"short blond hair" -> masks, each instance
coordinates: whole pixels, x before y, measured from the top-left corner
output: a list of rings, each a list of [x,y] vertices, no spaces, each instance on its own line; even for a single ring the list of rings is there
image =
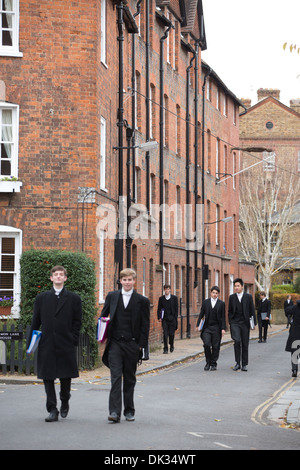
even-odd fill
[[[132,276],[135,280],[136,276],[136,271],[134,269],[128,268],[123,269],[120,273],[120,279],[123,279],[121,278]]]

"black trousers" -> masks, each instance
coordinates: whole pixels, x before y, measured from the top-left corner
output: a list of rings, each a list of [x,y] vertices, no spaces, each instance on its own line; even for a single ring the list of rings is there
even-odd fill
[[[203,341],[204,345],[204,350],[207,363],[211,365],[216,365],[219,357],[220,346],[221,342],[221,333],[220,329],[218,325],[212,325],[206,327],[202,333],[201,337]]]
[[[164,351],[168,351],[168,341],[169,339],[169,344],[172,349],[174,347],[174,343],[175,329],[173,322],[169,322],[166,320],[165,319],[162,323],[163,330],[164,350]]]
[[[267,338],[267,333],[269,322],[269,320],[262,320],[260,316],[258,314],[258,320],[259,336],[259,340],[266,340]]]
[[[49,413],[53,410],[57,409],[57,400],[54,382],[54,380],[44,380],[44,385],[46,393],[47,400],[46,401],[46,408]],[[71,378],[63,378],[65,379],[60,379],[60,398],[62,402],[68,402],[71,396],[70,392],[71,388]]]
[[[109,398],[109,413],[115,412],[120,418],[122,407],[122,377],[123,379],[123,391],[124,411],[124,415],[127,415],[128,413],[135,414],[134,401],[134,390],[136,382],[136,371],[139,354],[139,345],[134,341],[112,340],[110,346],[109,346],[108,359],[111,376],[111,388]]]
[[[242,366],[248,365],[248,351],[249,343],[250,327],[244,322],[239,323],[231,323],[230,326],[231,336],[234,342],[234,349],[235,359],[236,363],[241,364],[242,362]]]

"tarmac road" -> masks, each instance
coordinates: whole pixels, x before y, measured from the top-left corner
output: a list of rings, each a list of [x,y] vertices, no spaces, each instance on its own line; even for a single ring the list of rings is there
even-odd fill
[[[280,401],[299,381],[290,379],[289,355],[284,353],[285,333],[271,336],[266,344],[258,344],[256,340],[250,342],[249,372],[234,372],[231,368],[234,364],[232,343],[222,347],[217,372],[204,372],[204,357],[198,357],[160,370],[139,375],[135,394],[136,422],[126,422],[123,418],[119,424],[107,422],[107,408],[110,385],[108,377],[101,377],[90,382],[78,381],[73,383],[69,417],[54,423],[46,423],[45,397],[43,385],[35,383],[21,385],[12,383],[0,384],[1,427],[0,432],[0,450],[22,449],[65,450],[103,450],[98,458],[113,460],[118,455],[117,451],[127,451],[127,455],[137,455],[134,451],[143,450],[143,465],[156,451],[184,453],[190,458],[200,450],[294,450],[299,449],[299,431],[282,427],[282,415],[286,409],[286,401],[280,406]],[[131,467],[139,464],[132,461]]]

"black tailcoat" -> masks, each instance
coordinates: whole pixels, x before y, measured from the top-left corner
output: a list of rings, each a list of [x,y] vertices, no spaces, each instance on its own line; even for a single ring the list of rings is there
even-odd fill
[[[44,292],[39,294],[36,298],[34,305],[33,316],[28,344],[29,344],[33,330],[40,330],[41,328],[42,333],[38,348],[37,374],[39,378],[46,380],[53,380],[57,378],[71,378],[78,377],[78,371],[76,349],[78,342],[82,319],[82,311],[81,298],[76,294],[64,288],[61,292],[58,300],[54,290]]]
[[[253,316],[255,325],[256,321],[255,309],[253,300],[252,295],[244,292],[242,297],[242,301],[241,301],[244,320],[245,324],[250,328],[250,324],[249,319]],[[228,316],[229,324],[233,323],[237,321],[238,307],[238,302],[239,302],[237,294],[233,294],[229,296]]]
[[[134,290],[130,299],[130,305],[133,312],[131,320],[132,334],[132,338],[135,338],[136,343],[142,348],[146,348],[148,344],[148,340],[150,324],[150,304],[148,299]],[[114,326],[114,320],[119,301],[122,294],[122,290],[118,290],[109,293],[106,297],[104,306],[101,313],[101,317],[109,317],[110,319],[107,332],[107,340],[105,350],[102,359],[103,363],[109,368],[108,357],[108,352],[112,337]]]
[[[211,299],[209,298],[205,300],[204,300],[202,304],[201,310],[198,318],[196,326],[198,327],[202,318],[205,317],[205,320],[202,331],[201,330],[200,336],[202,336],[203,331],[207,328],[209,321],[209,317],[212,313]],[[218,326],[221,333],[221,330],[226,330],[225,309],[225,303],[219,299],[217,299],[217,301],[215,305],[216,313],[218,321]]]
[[[171,294],[170,300],[166,300],[165,295],[159,297],[159,299],[157,311],[157,315],[158,321],[161,317],[161,310],[164,309],[166,310],[166,302],[170,302],[170,309],[171,307],[170,315],[168,315],[167,319],[165,315],[162,321],[162,322],[167,321],[169,334],[174,335],[174,334],[178,327],[178,300],[177,296]]]

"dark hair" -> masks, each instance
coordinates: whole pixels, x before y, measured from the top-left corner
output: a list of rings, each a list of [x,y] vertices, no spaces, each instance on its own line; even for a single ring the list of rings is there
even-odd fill
[[[165,284],[164,287],[164,289],[168,288],[171,289],[171,286],[169,284]]]
[[[261,296],[262,294],[265,298],[266,295],[266,292],[265,291],[261,291],[260,294]]]
[[[215,286],[211,287],[211,291],[210,289],[211,293],[213,290],[217,290],[215,291],[220,292],[220,290],[218,286]]]
[[[243,280],[240,278],[236,278],[235,280],[234,278],[233,284],[238,283],[240,283],[243,287],[244,283]]]
[[[50,274],[52,276],[54,272],[59,271],[63,271],[65,276],[67,276],[67,272],[66,268],[62,267],[64,266],[57,265],[55,266],[51,269]]]

